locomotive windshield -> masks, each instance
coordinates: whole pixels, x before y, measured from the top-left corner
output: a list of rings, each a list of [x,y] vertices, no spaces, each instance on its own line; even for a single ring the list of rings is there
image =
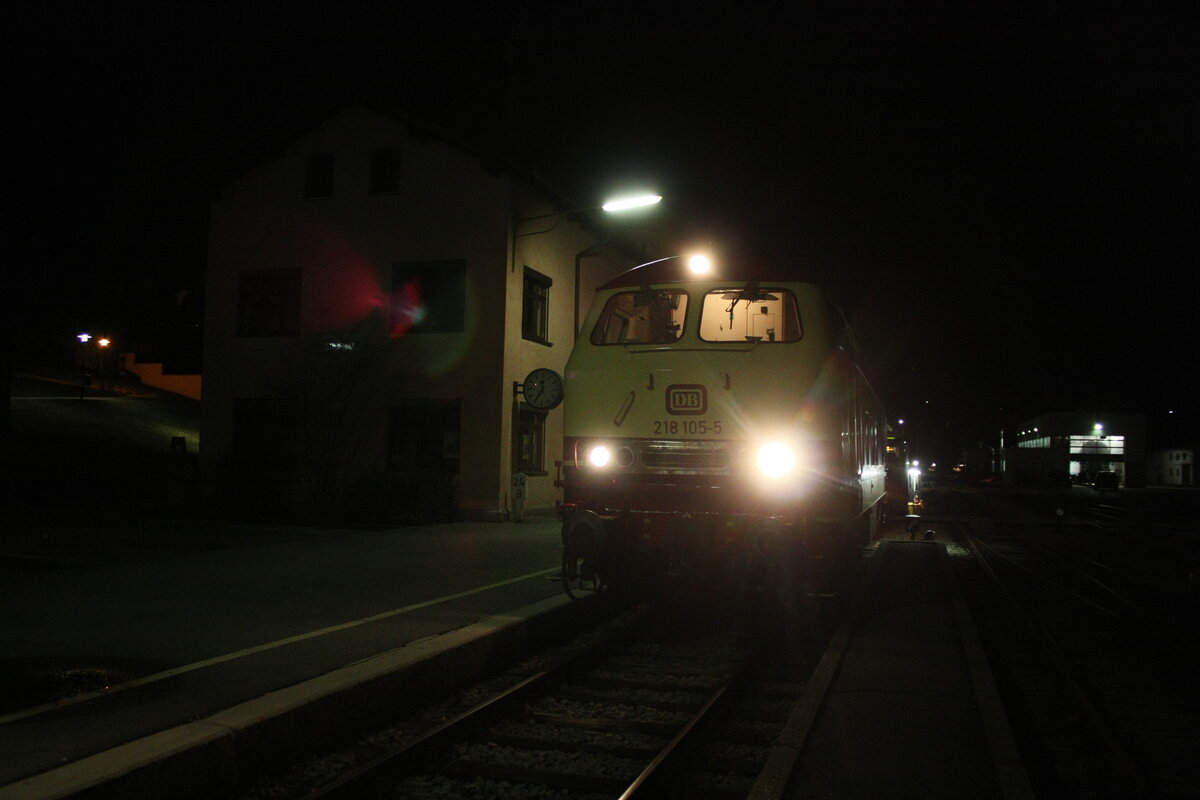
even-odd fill
[[[699,332],[701,340],[716,342],[745,341],[760,342],[795,342],[802,337],[802,328],[794,295],[787,289],[765,289],[750,285],[742,287],[715,289],[706,294],[702,306]]]
[[[668,344],[676,342],[682,334],[688,298],[684,290],[639,290],[618,293],[610,297],[590,337],[591,344]]]

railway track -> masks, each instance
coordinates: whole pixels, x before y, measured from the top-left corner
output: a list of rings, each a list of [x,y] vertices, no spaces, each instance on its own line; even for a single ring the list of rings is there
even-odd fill
[[[811,654],[777,653],[778,638],[724,624],[700,628],[675,616],[641,610],[609,625],[582,645],[567,645],[568,655],[545,655],[543,667],[524,676],[496,679],[466,707],[424,723],[409,724],[385,746],[365,745],[376,751],[369,757],[335,754],[304,770],[327,773],[317,782],[310,775],[262,786],[247,798],[288,796],[326,799],[371,797],[444,798],[455,797],[589,799],[594,798],[677,797],[727,799],[746,797],[763,769],[815,662]]]
[[[1071,524],[1053,523],[969,494],[938,495],[952,518],[958,557],[954,561],[983,631],[1033,779],[1043,795],[1061,797],[1182,797],[1200,794],[1200,696],[1194,684],[1198,668],[1194,588],[1189,592],[1186,562],[1161,556],[1172,547],[1148,544],[1110,517],[1102,530],[1078,513]]]

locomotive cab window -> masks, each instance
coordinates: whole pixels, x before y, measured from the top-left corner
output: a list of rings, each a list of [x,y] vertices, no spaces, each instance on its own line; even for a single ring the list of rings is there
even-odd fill
[[[716,289],[707,293],[702,304],[699,333],[701,340],[713,342],[745,341],[771,343],[798,341],[802,336],[802,329],[795,296],[788,290],[746,286]]]
[[[685,320],[688,296],[683,290],[638,290],[618,293],[609,298],[590,337],[592,344],[602,345],[613,344],[669,344],[678,341],[682,334]]]

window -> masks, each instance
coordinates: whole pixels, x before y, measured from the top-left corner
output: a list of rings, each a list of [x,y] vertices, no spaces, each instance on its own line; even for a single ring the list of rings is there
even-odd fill
[[[1070,440],[1070,454],[1097,455],[1124,455],[1124,435],[1071,435]]]
[[[527,474],[545,474],[544,446],[546,413],[531,409],[522,408],[519,412],[518,431],[518,471]]]
[[[307,167],[304,192],[305,199],[329,198],[333,196],[334,164],[334,155],[329,153],[310,155]]]
[[[460,332],[464,330],[466,298],[466,260],[400,262],[393,267],[393,284],[390,327],[393,337],[411,333],[433,333]]]
[[[233,425],[232,450],[234,462],[240,465],[276,469],[289,469],[294,466],[297,434],[296,407],[294,401],[279,399],[238,398],[233,401]]]
[[[238,336],[298,336],[300,329],[301,285],[301,271],[297,268],[246,271],[241,273],[239,279]]]
[[[618,293],[609,298],[591,335],[590,341],[596,345],[653,343],[667,344],[676,342],[682,334],[687,305],[687,294],[681,290],[644,290]]]
[[[524,273],[522,335],[526,339],[549,345],[548,334],[549,290],[553,281],[548,277],[526,267]]]
[[[803,336],[795,298],[789,290],[765,289],[750,285],[710,291],[705,297],[700,319],[700,338],[705,341],[721,342],[732,341],[748,341],[769,343],[798,341]]]
[[[372,155],[370,185],[370,191],[373,195],[398,193],[400,189],[401,171],[401,152],[399,148],[387,148],[375,151]]]
[[[459,471],[461,418],[459,401],[425,400],[413,400],[389,409],[388,447],[387,460],[388,468],[400,470],[432,470],[456,475]]]

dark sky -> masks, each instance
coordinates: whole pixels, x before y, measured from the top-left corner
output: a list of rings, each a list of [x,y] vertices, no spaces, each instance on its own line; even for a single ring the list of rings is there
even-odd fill
[[[993,437],[1000,424],[1050,410],[1093,409],[1155,414],[1196,408],[1198,118],[1198,4],[1130,4],[1109,9],[953,2],[812,2],[765,15],[753,4],[502,3],[477,8],[447,3],[422,16],[406,5],[299,19],[261,12],[148,6],[57,20],[32,37],[61,67],[34,81],[31,96],[51,103],[33,131],[52,154],[44,205],[79,219],[78,240],[45,247],[44,283],[76,275],[81,264],[101,288],[70,278],[88,300],[158,302],[201,274],[203,241],[185,221],[205,201],[205,182],[289,109],[330,91],[350,88],[381,96],[479,140],[509,147],[584,204],[626,184],[654,185],[666,198],[660,211],[682,241],[800,262],[836,291],[859,333],[892,416],[907,416],[949,447]]]

